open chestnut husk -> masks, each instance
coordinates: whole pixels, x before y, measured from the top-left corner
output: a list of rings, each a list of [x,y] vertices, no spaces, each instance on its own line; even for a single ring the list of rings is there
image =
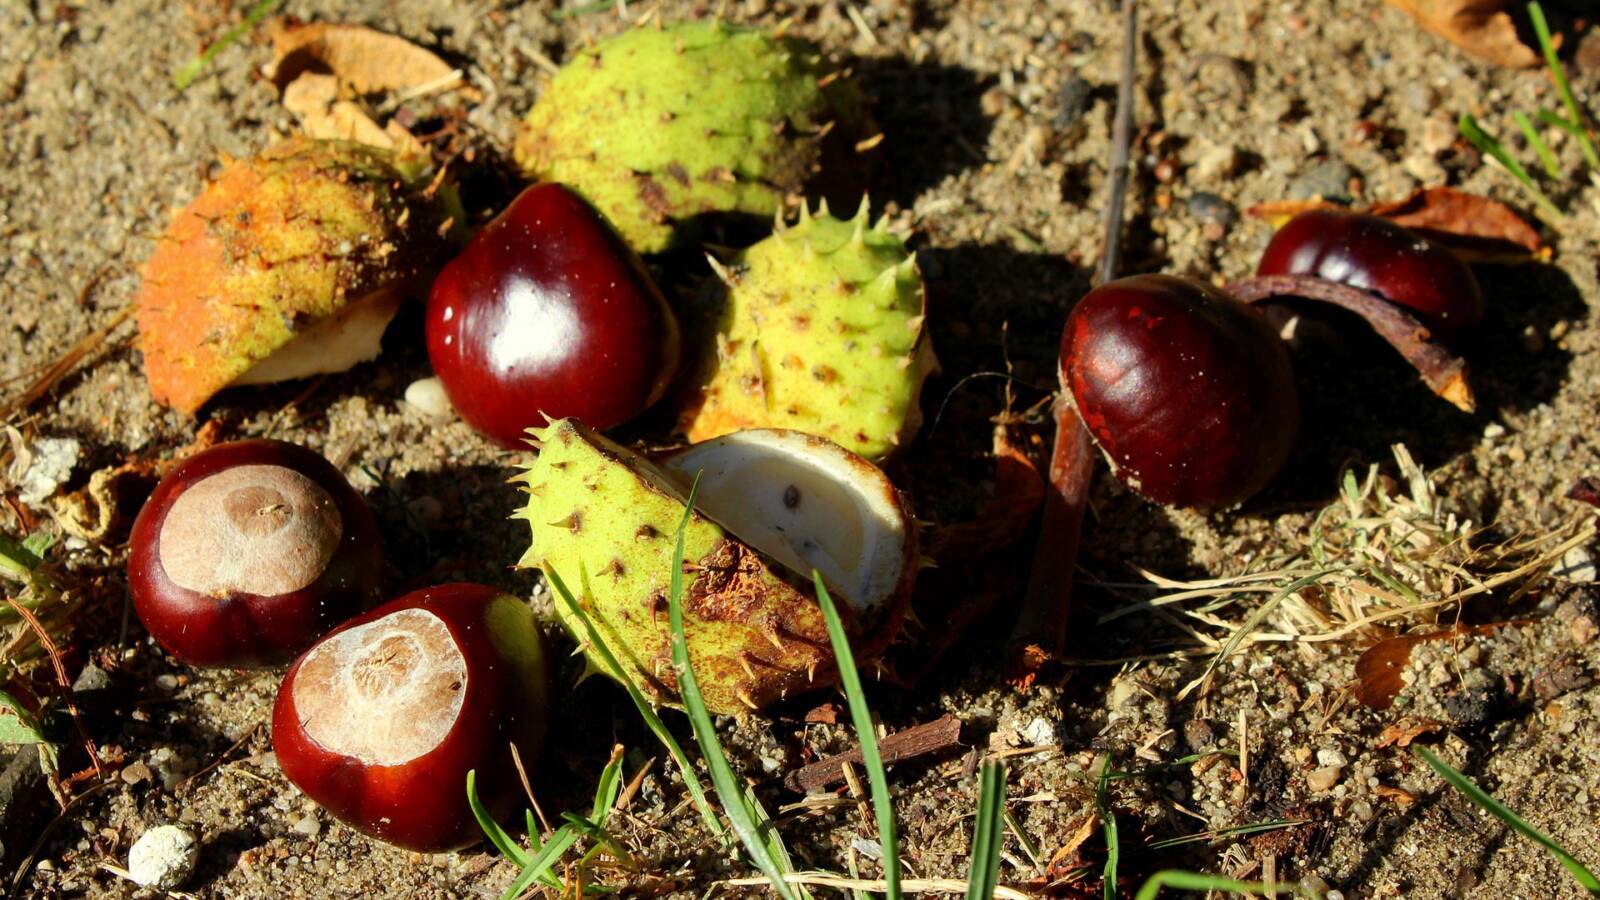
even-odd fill
[[[311,450],[279,440],[250,440],[217,445],[186,459],[161,480],[137,517],[131,533],[127,573],[134,610],[159,645],[190,665],[248,667],[285,663],[341,621],[362,611],[379,597],[384,563],[381,537],[369,508],[333,465]]]
[[[504,821],[521,798],[516,762],[531,771],[544,736],[549,708],[548,671],[542,640],[530,609],[522,600],[487,585],[460,583],[426,588],[401,597],[351,621],[313,645],[287,670],[271,720],[273,744],[283,774],[329,813],[365,834],[408,849],[430,852],[461,848],[483,837],[466,799],[465,780],[475,770],[479,795],[492,816]]]

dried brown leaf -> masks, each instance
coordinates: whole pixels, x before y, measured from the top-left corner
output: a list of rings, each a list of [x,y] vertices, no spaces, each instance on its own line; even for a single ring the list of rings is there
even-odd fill
[[[1402,718],[1386,727],[1374,745],[1378,750],[1392,745],[1401,748],[1408,747],[1412,741],[1421,735],[1443,730],[1444,723],[1431,719],[1425,719],[1407,716]]]
[[[1448,247],[1470,261],[1493,261],[1546,255],[1546,250],[1536,230],[1509,207],[1499,201],[1447,187],[1420,189],[1402,200],[1375,204],[1368,211],[1421,234]]]
[[[1380,784],[1374,790],[1375,795],[1380,798],[1392,801],[1404,807],[1415,803],[1417,799],[1416,795],[1404,789],[1393,786]]]
[[[942,565],[972,561],[1014,544],[1026,533],[1044,496],[1044,483],[1034,462],[1011,441],[1009,429],[1001,424],[994,429],[992,450],[995,491],[973,520],[947,526],[934,535],[930,543],[930,552]]]
[[[1515,23],[1508,11],[1513,5],[1511,0],[1387,0],[1390,4],[1412,16],[1423,28],[1455,44],[1470,54],[1499,66],[1518,68],[1540,65],[1540,55],[1520,39]]]
[[[1419,189],[1403,199],[1375,203],[1368,207],[1352,210],[1378,216],[1410,229],[1448,248],[1468,263],[1520,262],[1548,258],[1550,249],[1544,245],[1536,229],[1509,207],[1499,201],[1447,187]],[[1276,229],[1302,213],[1318,210],[1344,211],[1348,208],[1320,200],[1280,200],[1256,204],[1246,209],[1246,215],[1266,221]]]
[[[1424,634],[1404,635],[1380,641],[1362,653],[1355,665],[1356,681],[1351,690],[1358,701],[1370,708],[1379,710],[1388,709],[1404,685],[1402,674],[1409,662],[1412,650],[1419,643],[1458,637],[1487,634],[1507,625],[1526,624],[1526,619],[1472,626],[1462,626]]]
[[[359,25],[315,23],[303,25],[279,26],[272,31],[274,61],[269,74],[275,85],[283,90],[306,72],[328,73],[360,94],[395,92],[448,83],[453,78],[460,78],[457,70],[435,54],[402,38]]]
[[[333,75],[305,72],[284,88],[283,105],[300,120],[302,133],[314,139],[354,141],[392,151],[398,158],[425,158],[427,151],[411,133],[394,121],[382,127],[367,114],[360,104],[339,98],[339,82]]]

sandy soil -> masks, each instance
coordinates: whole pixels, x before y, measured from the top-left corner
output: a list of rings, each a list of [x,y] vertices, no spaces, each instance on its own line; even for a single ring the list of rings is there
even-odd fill
[[[1227,756],[1116,782],[1126,880],[1170,865],[1296,879],[1354,896],[1579,897],[1559,865],[1451,792],[1405,750],[1374,746],[1385,727],[1408,713],[1448,723],[1424,740],[1582,858],[1600,864],[1600,689],[1592,685],[1600,655],[1580,588],[1504,603],[1483,600],[1473,618],[1529,620],[1413,659],[1414,680],[1391,711],[1374,712],[1344,697],[1361,643],[1257,645],[1224,665],[1209,696],[1175,699],[1205,658],[1072,666],[1021,696],[1000,683],[1004,615],[974,632],[915,691],[879,686],[873,700],[890,730],[955,712],[972,747],[1029,748],[1010,759],[1011,812],[1046,864],[1093,811],[1093,773],[1108,753],[1124,769],[1247,743],[1249,777]],[[873,197],[912,233],[929,285],[934,336],[945,370],[927,391],[930,422],[900,475],[935,522],[970,513],[987,489],[989,418],[1003,409],[1002,379],[962,377],[1010,369],[1019,407],[1041,402],[1054,384],[1055,334],[1097,258],[1119,41],[1111,4],[1084,0],[732,0],[729,19],[791,28],[847,59],[877,104],[886,160]],[[1487,69],[1373,0],[1302,3],[1148,1],[1137,90],[1141,134],[1125,268],[1231,280],[1251,272],[1269,227],[1217,211],[1343,186],[1358,203],[1444,182],[1521,204],[1513,183],[1454,140],[1454,117],[1468,111],[1502,136],[1515,133],[1509,114],[1555,103],[1542,74]],[[1207,516],[1157,509],[1101,477],[1094,493],[1083,563],[1085,582],[1133,583],[1137,566],[1180,578],[1235,573],[1300,541],[1346,465],[1391,464],[1389,445],[1401,441],[1440,478],[1457,511],[1505,536],[1551,529],[1576,511],[1561,494],[1600,459],[1592,425],[1600,366],[1590,308],[1599,298],[1600,188],[1588,186],[1576,146],[1556,144],[1569,178],[1551,194],[1570,214],[1548,265],[1480,268],[1490,315],[1464,349],[1475,370],[1480,409],[1467,416],[1432,398],[1394,358],[1344,321],[1297,353],[1307,424],[1287,475],[1240,511]],[[235,19],[205,4],[0,2],[0,285],[0,378],[13,379],[49,361],[129,302],[154,238],[224,154],[246,156],[294,128],[260,70],[271,54],[259,40],[231,46],[187,92],[175,91],[168,74]],[[514,872],[481,850],[425,858],[372,843],[318,811],[278,772],[265,726],[276,676],[185,670],[125,623],[124,547],[67,545],[68,566],[94,587],[68,656],[105,670],[90,722],[118,773],[59,819],[16,889],[21,896],[131,896],[134,887],[107,871],[148,826],[178,821],[202,838],[201,864],[186,889],[204,897],[496,896]],[[395,551],[395,589],[467,578],[538,596],[534,577],[510,569],[524,539],[505,478],[511,460],[458,423],[440,427],[401,401],[406,384],[428,372],[415,312],[396,322],[381,360],[324,382],[233,392],[206,410],[233,437],[269,435],[305,443],[335,460],[369,498]],[[551,2],[296,2],[285,9],[302,18],[370,23],[438,50],[465,67],[485,97],[468,122],[500,148],[540,88],[539,52],[559,61],[575,46],[623,27],[609,11],[551,20]],[[198,424],[151,403],[126,329],[19,424],[26,434],[79,438],[78,483],[95,468],[183,447]],[[629,773],[658,752],[619,690],[563,669],[558,731],[535,778],[545,809],[577,808],[615,741],[628,746]],[[893,772],[908,867],[920,875],[962,877],[971,836],[975,755],[958,752]],[[688,897],[743,869],[706,840],[675,776],[656,763],[621,826],[650,873],[636,882]],[[798,800],[779,786],[784,770],[851,745],[848,728],[800,721],[820,698],[724,728],[739,761],[772,810]],[[1130,592],[1089,586],[1079,592],[1072,656],[1091,662],[1170,648],[1180,635],[1166,619],[1145,614],[1094,625]],[[845,802],[788,812],[781,828],[800,862],[841,872],[867,826]],[[1142,848],[1153,840],[1285,817],[1314,822],[1255,839],[1223,837],[1160,851]],[[1007,838],[1004,882],[1044,884],[1022,842]],[[704,13],[722,3],[662,2],[663,18]],[[1562,666],[1578,674],[1548,696],[1533,682]],[[1097,834],[1083,846],[1080,863],[1097,873],[1104,854]],[[3,850],[7,871],[29,850],[8,831]],[[1600,72],[1578,73],[1574,87],[1592,99]],[[1057,891],[1099,888],[1094,873]]]

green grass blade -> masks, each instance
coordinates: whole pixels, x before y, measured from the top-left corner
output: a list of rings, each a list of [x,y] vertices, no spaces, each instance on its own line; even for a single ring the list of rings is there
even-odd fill
[[[840,616],[819,572],[814,569],[812,573],[817,597],[822,610],[835,656],[840,680],[845,692],[853,723],[859,741],[864,767],[868,776],[881,848],[887,900],[897,900],[901,897],[899,848],[892,799],[878,745],[870,710]]]
[[[1522,836],[1543,847],[1555,856],[1581,886],[1593,895],[1600,896],[1600,879],[1556,842],[1505,806],[1460,772],[1422,746],[1415,746],[1414,751],[1448,783]]]
[[[692,515],[699,482],[697,475],[677,531],[669,588],[669,619],[672,642],[672,654],[680,698],[688,714],[712,780],[730,823],[757,867],[771,882],[777,893],[785,900],[797,900],[794,891],[782,878],[786,873],[770,850],[752,807],[747,803],[745,787],[736,776],[721,744],[697,681],[689,655],[684,627],[683,598],[684,591],[683,568],[687,527]]]
[[[475,787],[475,770],[469,770],[466,781],[466,791],[471,811],[490,843],[504,856],[520,866],[526,866],[529,857],[494,818],[490,816],[478,797]]]
[[[1543,123],[1560,129],[1575,137],[1582,137],[1584,133],[1582,126],[1566,119],[1554,111],[1547,109],[1541,109],[1537,114],[1537,118]]]
[[[1096,808],[1102,820],[1107,857],[1103,871],[1103,886],[1105,900],[1117,900],[1118,869],[1120,860],[1120,846],[1116,816],[1107,801],[1107,793],[1112,767],[1112,758],[1108,755],[1103,765],[1096,792]]]
[[[1000,761],[990,759],[983,763],[980,776],[980,787],[968,879],[967,900],[992,900],[998,881],[999,856],[1003,833],[1003,812],[1005,808],[1005,768]]]
[[[1141,887],[1135,896],[1135,900],[1155,900],[1164,886],[1187,891],[1226,891],[1235,893],[1264,894],[1287,892],[1298,895],[1302,892],[1294,885],[1279,883],[1245,882],[1214,875],[1177,870],[1163,870],[1152,875]]]
[[[559,599],[583,625],[589,644],[601,658],[612,677],[624,687],[650,730],[662,743],[677,766],[687,789],[708,830],[726,843],[728,839],[727,831],[719,819],[686,753],[658,715],[654,707],[629,677],[614,653],[605,642],[587,613],[576,600],[558,573],[552,570],[545,573]]]
[[[1485,132],[1470,113],[1462,113],[1458,123],[1459,132],[1482,153],[1498,161],[1529,193],[1534,202],[1546,216],[1559,221],[1562,217],[1561,212],[1536,185],[1526,170],[1497,139]]]
[[[622,754],[618,754],[606,764],[597,784],[592,812],[590,819],[599,826],[603,826],[620,793],[621,787]]]
[[[248,12],[245,19],[231,28],[206,50],[174,72],[173,77],[174,83],[179,91],[186,90],[220,52],[230,46],[254,28],[281,4],[283,0],[259,0]]]
[[[1552,150],[1535,128],[1532,122],[1521,110],[1512,112],[1513,119],[1529,144],[1536,151],[1547,174],[1553,179],[1561,179],[1561,172],[1559,164]]]
[[[577,841],[578,834],[571,826],[562,826],[553,833],[549,841],[535,854],[528,861],[519,875],[502,896],[503,900],[510,900],[521,894],[536,881],[559,890],[564,886],[550,871],[554,865]]]
[[[1587,162],[1592,169],[1600,170],[1600,155],[1593,141],[1583,127],[1584,117],[1570,86],[1563,67],[1558,58],[1549,27],[1540,4],[1532,1],[1528,6],[1528,12],[1538,38],[1542,52],[1570,121],[1580,129],[1576,133]]]

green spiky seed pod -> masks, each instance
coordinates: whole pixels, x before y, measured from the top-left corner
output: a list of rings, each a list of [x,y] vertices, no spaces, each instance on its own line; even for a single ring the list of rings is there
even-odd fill
[[[829,216],[823,203],[814,217],[803,208],[799,222],[748,248],[723,267],[712,260],[719,277],[702,298],[692,333],[699,335],[695,375],[682,383],[679,426],[693,443],[745,428],[782,427],[821,435],[870,460],[881,460],[914,434],[921,421],[919,398],[922,384],[936,364],[925,326],[925,290],[912,253],[882,226],[870,227],[866,200],[848,222]]]
[[[683,225],[704,214],[739,213],[770,218],[788,195],[801,193],[829,155],[829,178],[845,175],[831,148],[864,135],[868,121],[861,95],[850,80],[830,71],[815,47],[799,39],[769,35],[715,20],[633,29],[581,51],[557,73],[525,119],[515,146],[515,158],[529,177],[568,184],[601,210],[635,249],[646,254],[668,248]]]
[[[137,306],[140,344],[153,397],[190,414],[217,392],[234,384],[257,384],[346,369],[377,354],[381,335],[405,293],[448,249],[439,232],[448,212],[396,169],[387,153],[355,143],[294,139],[249,160],[226,160],[221,173],[173,221],[142,271]]]
[[[568,418],[535,432],[542,449],[519,477],[529,498],[517,516],[529,522],[532,542],[520,565],[557,573],[575,594],[593,625],[641,689],[660,700],[676,700],[677,678],[671,662],[668,597],[675,538],[695,472],[704,472],[699,502],[685,533],[685,636],[706,704],[714,712],[734,715],[763,707],[789,694],[830,684],[835,676],[826,628],[812,588],[809,570],[818,567],[836,595],[849,632],[862,640],[858,654],[879,653],[902,623],[917,563],[914,527],[900,496],[876,467],[822,439],[793,432],[748,432],[688,449],[658,465]],[[555,609],[565,627],[587,648],[587,628],[559,597]]]

